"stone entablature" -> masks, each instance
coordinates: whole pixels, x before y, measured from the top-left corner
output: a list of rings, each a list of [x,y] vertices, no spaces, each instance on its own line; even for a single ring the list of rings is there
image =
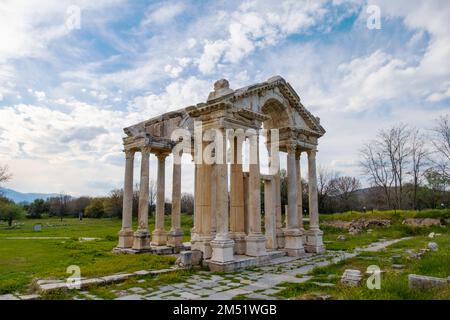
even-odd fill
[[[324,250],[318,215],[317,197],[316,156],[318,140],[325,132],[318,118],[313,116],[301,103],[297,94],[283,78],[276,76],[261,83],[235,90],[230,89],[228,81],[224,79],[217,81],[206,102],[167,113],[124,129],[126,136],[123,141],[126,158],[123,223],[119,236],[119,248],[143,251],[162,246],[172,246],[176,252],[182,245],[182,233],[180,223],[181,175],[181,164],[175,161],[173,165],[172,215],[170,232],[166,231],[164,224],[164,203],[165,159],[171,153],[189,152],[195,162],[195,198],[194,225],[191,231],[191,249],[202,251],[204,260],[208,258],[213,269],[221,266],[228,271],[235,261],[237,256],[244,255],[263,261],[269,256],[268,251],[281,250],[292,256],[302,255],[305,251],[320,252]],[[158,157],[156,216],[155,229],[150,235],[148,228],[148,202],[149,156],[151,152]],[[131,213],[134,155],[137,151],[142,153],[138,231],[131,231]],[[308,162],[310,228],[305,231],[302,221],[303,212],[301,198],[300,156],[303,152],[307,154]],[[288,175],[288,202],[285,226],[281,218],[281,206],[279,164],[279,151],[287,153]],[[258,132],[264,128],[268,131],[266,144],[271,164],[271,175],[260,175]],[[250,141],[249,172],[243,172],[242,161],[243,143],[246,139]],[[265,208],[261,208],[260,180],[264,182]],[[203,161],[206,150],[213,153],[215,161],[211,163]],[[229,134],[229,130],[241,130],[246,133],[241,137]],[[214,145],[212,152],[209,144],[211,140],[205,137],[213,130]],[[261,212],[265,215],[265,232],[262,231]],[[199,122],[201,127],[199,141],[195,140]],[[228,143],[232,150],[231,160],[227,155]],[[184,129],[187,137],[180,137],[179,129]],[[175,148],[181,141],[184,149]],[[228,188],[228,175],[230,175],[230,185]]]

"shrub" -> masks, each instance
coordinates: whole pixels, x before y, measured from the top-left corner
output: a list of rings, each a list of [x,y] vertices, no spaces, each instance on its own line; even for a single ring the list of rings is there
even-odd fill
[[[104,216],[105,215],[104,204],[104,199],[102,198],[93,198],[91,202],[86,208],[85,210],[85,214],[87,217],[96,218],[100,218]]]
[[[8,222],[8,226],[11,227],[14,220],[18,220],[24,218],[25,216],[25,212],[22,206],[12,203],[1,202],[0,205],[0,220],[6,221]]]

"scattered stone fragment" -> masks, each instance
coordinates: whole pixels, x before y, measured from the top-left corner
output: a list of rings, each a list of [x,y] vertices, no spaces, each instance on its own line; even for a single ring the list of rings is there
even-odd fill
[[[394,269],[404,269],[405,266],[401,264],[393,264],[392,267]]]
[[[19,298],[11,294],[7,294],[3,295],[0,295],[0,300],[19,300]]]
[[[438,251],[438,247],[437,243],[433,242],[429,242],[428,244],[428,248],[432,251]]]
[[[432,239],[433,238],[435,237],[435,233],[433,232],[431,232],[428,236],[428,238]]]
[[[445,286],[448,282],[448,280],[449,279],[426,276],[421,275],[409,274],[408,277],[409,288],[414,289],[428,289],[437,287],[441,287]]]
[[[127,290],[134,292],[135,293],[142,293],[147,291],[142,288],[138,287],[134,287]]]
[[[343,274],[341,278],[341,282],[347,285],[351,286],[355,286],[359,284],[362,278],[361,273],[359,270],[351,269],[346,269]]]
[[[36,294],[32,294],[28,295],[21,295],[18,297],[22,300],[35,300],[39,299],[40,295]]]
[[[180,267],[190,267],[200,265],[202,261],[202,251],[198,250],[194,250],[190,251],[184,251],[180,252],[179,256],[176,261],[175,264]]]
[[[339,241],[346,241],[346,237],[343,235],[339,235],[336,240]]]

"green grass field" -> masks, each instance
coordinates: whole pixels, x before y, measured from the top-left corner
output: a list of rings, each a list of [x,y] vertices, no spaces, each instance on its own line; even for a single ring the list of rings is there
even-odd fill
[[[322,227],[327,249],[352,251],[357,247],[365,246],[380,239],[394,239],[409,236],[414,238],[392,245],[384,252],[366,253],[338,264],[315,269],[313,273],[313,279],[303,284],[285,284],[285,289],[279,293],[280,298],[308,298],[311,294],[320,293],[330,294],[336,299],[450,299],[450,288],[423,292],[413,292],[408,289],[407,274],[412,273],[443,277],[450,275],[450,234],[447,227],[415,227],[404,225],[400,222],[407,217],[448,218],[449,210],[429,210],[420,212],[407,211],[363,213],[355,212],[320,216],[322,220],[350,220],[362,218],[378,218],[389,219],[393,224],[389,227],[373,227],[371,232],[364,231],[356,235],[349,235],[347,230],[326,226]],[[130,272],[142,269],[157,269],[172,266],[175,260],[174,256],[114,254],[110,251],[117,245],[117,234],[121,226],[120,219],[82,219],[66,218],[61,222],[57,217],[33,220],[19,220],[11,229],[4,223],[0,223],[0,294],[19,292],[26,293],[34,279],[49,278],[64,278],[68,276],[66,272],[68,265],[80,265],[82,278],[106,275],[119,272]],[[345,269],[354,268],[364,271],[371,264],[379,265],[384,271],[381,290],[368,290],[364,285],[353,288],[345,287],[339,283],[339,277]],[[442,234],[433,240],[439,244],[439,251],[429,252],[422,260],[408,260],[404,250],[424,248],[430,240],[426,237],[431,231]],[[192,225],[192,216],[182,214],[182,226],[185,236],[184,240],[188,242]],[[180,280],[184,274],[174,274],[152,280],[153,285]],[[405,270],[392,270],[391,255],[401,255],[400,263],[405,265]],[[48,239],[44,240],[24,239],[10,239],[16,237],[65,237],[65,239]],[[335,287],[318,287],[314,281],[335,283]],[[92,237],[101,239],[92,241],[79,241],[79,237]],[[43,226],[42,231],[33,231],[33,226],[38,222]],[[107,290],[98,286],[97,291],[107,298]],[[339,234],[344,234],[348,240],[342,241],[335,240]],[[155,220],[150,217],[149,230],[153,230]],[[166,216],[166,230],[170,225],[170,216]],[[129,285],[136,285],[136,280],[126,280]]]
[[[175,258],[170,256],[144,255],[133,255],[117,254],[110,252],[117,245],[117,234],[121,226],[121,221],[117,219],[85,219],[81,221],[77,219],[65,218],[61,223],[59,219],[51,218],[49,219],[27,220],[20,220],[14,228],[8,228],[6,224],[0,224],[0,294],[18,291],[23,293],[33,280],[39,278],[58,278],[67,277],[66,270],[69,265],[78,265],[81,269],[81,277],[87,277],[105,275],[118,272],[165,268],[174,264]],[[192,225],[192,216],[183,215],[182,223],[185,234],[185,240],[189,239],[189,230]],[[68,237],[71,239],[32,240],[7,239],[12,237]],[[102,239],[91,241],[78,241],[79,237],[93,237]],[[41,232],[33,231],[33,226],[37,223],[41,223],[43,227]],[[149,230],[153,230],[154,220],[150,219]],[[170,226],[170,217],[166,217],[166,226]]]
[[[333,265],[315,268],[312,273],[313,278],[303,284],[283,283],[285,289],[278,293],[279,298],[309,299],[315,295],[331,295],[333,299],[393,300],[436,299],[450,300],[450,285],[440,289],[420,290],[412,290],[408,288],[408,273],[446,278],[450,273],[450,234],[444,230],[440,230],[446,232],[431,240],[424,236],[417,236],[411,239],[402,241],[388,247],[385,251],[375,252],[363,252],[358,256]],[[361,284],[355,287],[349,287],[340,283],[340,277],[345,269],[357,269],[364,273],[369,265],[378,265],[383,272],[381,278],[381,289],[368,289],[364,280]],[[420,259],[410,259],[405,249],[416,250],[426,248],[429,241],[435,241],[439,246],[439,250],[435,252],[428,252]],[[393,261],[392,256],[398,256],[394,262],[406,266],[400,270],[392,268]],[[323,287],[316,284],[325,282],[336,284],[332,287]]]

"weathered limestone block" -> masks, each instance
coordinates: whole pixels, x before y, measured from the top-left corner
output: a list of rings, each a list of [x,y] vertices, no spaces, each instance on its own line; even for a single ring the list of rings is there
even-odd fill
[[[266,246],[266,238],[261,234],[251,234],[246,237],[246,255],[250,256],[254,256],[254,257],[267,255]]]
[[[214,239],[211,243],[212,252],[211,261],[216,262],[223,263],[227,262],[235,260],[234,259],[234,241],[230,239],[224,240],[222,240]]]
[[[190,267],[194,266],[199,265],[201,264],[203,253],[199,250],[194,250],[192,251],[182,251],[176,261],[175,264],[180,267]]]
[[[445,286],[448,282],[448,279],[420,275],[410,274],[408,276],[409,289],[428,289],[437,287],[441,287]]]
[[[288,255],[288,256],[292,256],[297,257],[302,255],[306,252],[303,246],[302,235],[301,231],[298,229],[294,229],[288,230],[287,228],[284,232],[285,238],[285,250],[287,251]]]
[[[325,247],[323,241],[323,231],[322,231],[318,229],[312,229],[305,231],[306,235],[306,240],[305,249],[307,252],[316,253],[321,253],[325,252]]]
[[[361,281],[362,277],[360,270],[350,269],[346,269],[343,274],[341,278],[341,282],[350,286],[354,286],[358,285]]]
[[[99,278],[105,281],[105,283],[110,283],[119,282],[129,278],[133,276],[133,274],[113,274],[115,275],[106,276]]]

